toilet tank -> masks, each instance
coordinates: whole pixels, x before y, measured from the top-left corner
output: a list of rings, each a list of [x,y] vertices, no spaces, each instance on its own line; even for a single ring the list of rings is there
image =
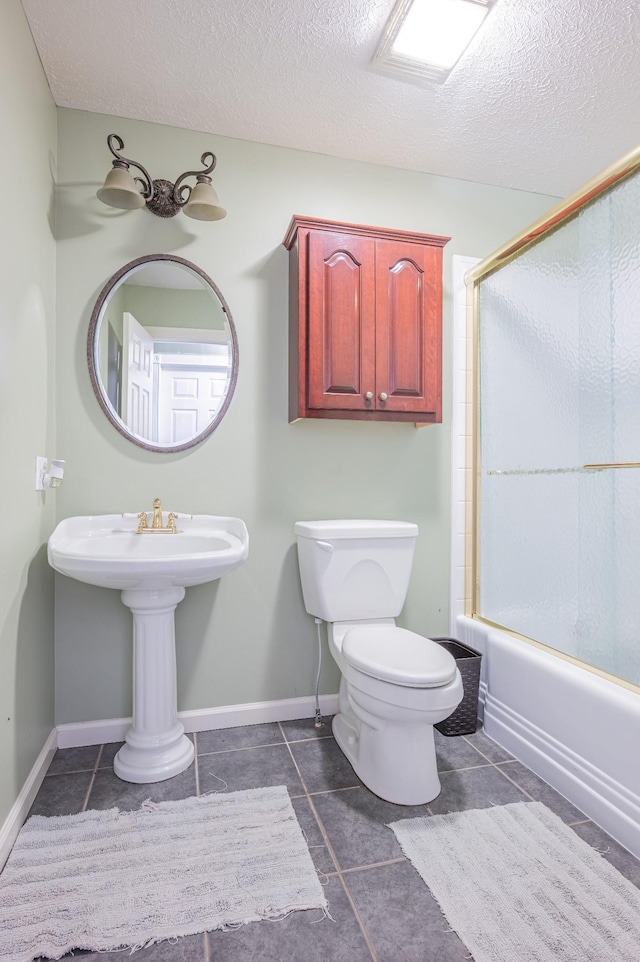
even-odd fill
[[[298,521],[293,527],[297,538],[299,566],[305,606],[308,613],[329,622],[390,618],[396,617],[402,609],[408,588],[418,528],[413,522],[365,520]]]

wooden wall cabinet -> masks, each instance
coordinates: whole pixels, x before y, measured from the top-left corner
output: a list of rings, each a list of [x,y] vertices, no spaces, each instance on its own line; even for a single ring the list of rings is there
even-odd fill
[[[299,418],[327,418],[437,422],[442,421],[442,249],[451,238],[348,224],[294,216],[283,242],[290,254],[290,422]]]

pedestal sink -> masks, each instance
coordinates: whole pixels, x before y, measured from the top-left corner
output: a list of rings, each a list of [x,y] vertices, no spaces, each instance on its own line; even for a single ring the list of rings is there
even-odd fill
[[[124,780],[137,783],[162,781],[183,772],[193,761],[194,749],[177,717],[177,702],[174,612],[187,587],[218,579],[244,563],[248,556],[249,538],[245,524],[240,519],[207,515],[178,516],[177,533],[159,532],[136,533],[136,520],[120,515],[70,517],[58,525],[48,542],[48,563],[60,573],[92,585],[120,589],[123,602],[133,613],[133,719],[124,744],[115,757],[114,772]]]

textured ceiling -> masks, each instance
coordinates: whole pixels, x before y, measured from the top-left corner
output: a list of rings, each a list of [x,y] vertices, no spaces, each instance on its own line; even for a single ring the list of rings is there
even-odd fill
[[[636,0],[498,0],[485,25],[445,83],[418,86],[372,71],[370,63],[395,0],[199,0],[22,0],[56,104],[469,180],[562,196],[567,195],[640,141],[640,2]]]

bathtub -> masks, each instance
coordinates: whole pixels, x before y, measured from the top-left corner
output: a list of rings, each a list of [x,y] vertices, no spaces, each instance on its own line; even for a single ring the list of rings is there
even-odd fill
[[[569,800],[636,856],[640,858],[640,695],[540,648],[465,616],[458,616],[455,621],[457,638],[483,653],[480,693],[480,709],[486,733]]]

